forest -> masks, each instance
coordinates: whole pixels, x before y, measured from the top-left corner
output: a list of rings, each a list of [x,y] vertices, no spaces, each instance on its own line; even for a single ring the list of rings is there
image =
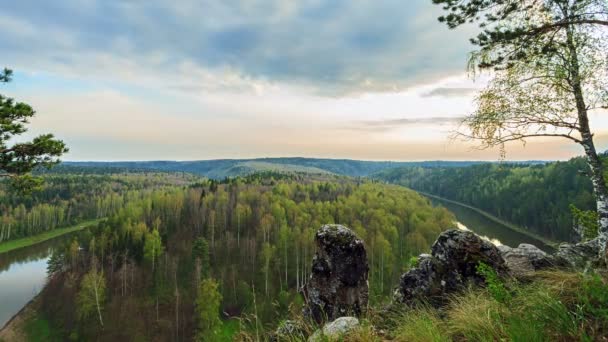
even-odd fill
[[[324,159],[318,158],[286,157],[284,158],[229,159],[185,161],[99,162],[65,162],[56,167],[52,172],[66,172],[71,173],[77,170],[88,170],[92,168],[104,170],[124,170],[176,172],[186,172],[218,180],[228,177],[244,176],[253,173],[265,171],[289,171],[313,173],[330,173],[347,176],[358,177],[367,176],[379,171],[396,167],[460,167],[483,163],[472,161],[422,161],[418,162],[376,161],[369,161],[345,159]],[[530,160],[529,164],[538,163]]]
[[[84,231],[54,254],[49,262],[49,281],[43,292],[39,317],[52,326],[57,339],[89,340],[95,336],[104,339],[140,340],[163,339],[196,339],[208,341],[238,332],[242,333],[261,334],[287,316],[301,314],[302,299],[296,292],[310,273],[314,250],[313,235],[323,223],[339,223],[349,226],[364,240],[368,251],[370,296],[371,303],[380,304],[388,299],[402,272],[410,267],[412,257],[426,251],[439,233],[454,226],[454,217],[445,209],[431,206],[428,199],[402,187],[327,175],[286,174],[268,172],[219,181],[184,179],[171,174],[127,174],[98,176],[110,182],[101,188],[86,183],[48,182],[55,192],[68,194],[71,187],[79,189],[73,196],[91,191],[110,196],[121,206],[105,208],[102,196],[91,202],[90,213],[109,217],[96,227]],[[147,183],[157,185],[138,191],[139,186]]]
[[[373,175],[373,178],[405,186],[417,190],[464,203],[488,212],[502,219],[544,236],[568,242],[573,236],[573,217],[570,207],[572,205],[581,210],[595,210],[595,202],[589,177],[584,172],[588,169],[584,158],[574,158],[568,161],[534,165],[527,165],[503,163],[494,164],[490,163],[459,168],[425,168],[421,167],[388,169]]]
[[[118,173],[110,174],[96,174],[89,170],[85,173],[65,174],[44,174],[44,186],[31,193],[26,194],[14,191],[9,187],[0,187],[0,242],[31,236],[52,230],[56,228],[77,224],[87,220],[104,218],[112,215],[118,211],[125,203],[147,195],[156,189],[174,185],[191,183],[199,177],[185,174],[152,174],[136,173],[122,174]]]

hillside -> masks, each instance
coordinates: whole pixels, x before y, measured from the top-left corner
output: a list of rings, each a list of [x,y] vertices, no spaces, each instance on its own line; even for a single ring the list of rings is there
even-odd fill
[[[38,302],[39,308],[26,324],[43,325],[60,340],[165,340],[170,340],[179,332],[182,340],[190,340],[199,329],[196,324],[203,311],[222,314],[221,334],[232,337],[236,331],[265,334],[285,317],[302,310],[302,297],[296,292],[311,274],[310,262],[315,251],[314,234],[321,225],[328,223],[342,223],[354,229],[363,240],[368,251],[370,302],[378,305],[390,298],[393,288],[412,257],[426,251],[440,232],[454,226],[454,216],[445,209],[433,207],[425,197],[402,187],[340,177],[327,174],[313,176],[268,173],[218,182],[189,178],[191,182],[167,186],[164,175],[139,173],[135,175],[99,176],[95,179],[68,175],[58,176],[52,185],[54,193],[73,188],[84,194],[88,188],[98,193],[87,212],[96,213],[105,208],[103,204],[120,201],[121,205],[107,212],[107,220],[88,230],[78,233],[78,238],[55,250],[49,262],[49,280]],[[104,288],[100,319],[90,301],[86,303],[91,279]],[[148,177],[157,186],[139,190]],[[210,304],[207,295],[216,293],[217,306]],[[40,335],[28,335],[29,340],[40,340]],[[133,182],[133,190],[122,193]],[[205,306],[196,306],[200,300]]]
[[[464,203],[488,212],[504,220],[515,224],[547,237],[568,242],[572,237],[572,217],[569,207],[571,203],[583,210],[591,210],[595,208],[590,180],[584,174],[587,168],[584,158],[574,158],[565,162],[555,162],[544,165],[498,164],[486,164],[455,168],[440,167],[436,168],[420,167],[384,170],[373,175],[372,178],[405,186],[409,188]]]
[[[147,170],[181,172],[187,172],[215,179],[222,179],[230,176],[245,175],[257,171],[282,171],[314,173],[323,172],[356,177],[367,176],[382,170],[398,167],[425,167],[432,168],[439,167],[448,168],[482,164],[487,162],[465,161],[431,161],[409,162],[377,161],[367,161],[344,159],[295,158],[268,158],[246,159],[226,159],[191,161],[136,161],[114,162],[65,162],[55,169],[59,171],[63,168],[68,168],[67,172],[71,172],[70,169],[83,167],[101,169],[116,168],[126,170]],[[542,162],[530,161],[525,163],[540,163]]]

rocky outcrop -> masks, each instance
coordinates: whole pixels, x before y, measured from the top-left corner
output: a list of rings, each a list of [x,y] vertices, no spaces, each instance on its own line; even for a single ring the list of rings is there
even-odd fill
[[[352,315],[359,316],[366,311],[368,303],[368,267],[366,251],[363,242],[349,229],[341,225],[325,225],[319,229],[315,236],[315,242],[317,246],[317,251],[312,263],[312,272],[308,281],[303,287],[301,291],[305,300],[304,315],[319,323],[327,321],[332,321],[339,317]]]
[[[518,247],[513,248],[503,245],[498,247],[505,262],[510,274],[518,278],[528,276],[534,273],[535,271],[561,265],[553,256],[541,250],[534,245],[521,243]]]
[[[476,267],[482,262],[490,266],[500,274],[507,275],[507,267],[499,249],[489,241],[484,240],[470,231],[456,230],[448,230],[440,235],[431,248],[431,255],[424,255],[419,258],[418,266],[403,274],[399,285],[394,293],[394,302],[403,303],[410,305],[422,301],[438,306],[443,305],[447,295],[464,288],[470,284],[483,284],[484,280],[476,271]]]
[[[330,323],[325,324],[322,329],[315,332],[309,337],[308,342],[332,341],[341,339],[345,335],[357,328],[360,324],[358,319],[354,317],[341,317]]]
[[[565,243],[560,245],[558,250],[554,255],[556,262],[569,267],[576,268],[586,268],[590,264],[598,260],[600,246],[597,239],[575,244],[569,244]]]

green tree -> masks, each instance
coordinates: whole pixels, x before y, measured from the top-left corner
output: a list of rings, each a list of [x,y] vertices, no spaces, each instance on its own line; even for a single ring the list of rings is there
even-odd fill
[[[209,247],[208,243],[206,239],[201,237],[194,241],[194,245],[192,250],[193,258],[196,260],[200,260],[201,274],[201,278],[206,278],[211,275],[210,270],[210,254]]]
[[[265,287],[264,285],[266,297],[269,295],[269,277],[271,269],[270,264],[276,250],[276,247],[271,245],[271,244],[267,242],[263,244],[261,253],[261,257],[263,262],[262,270],[264,274],[264,281]]]
[[[471,132],[465,134],[468,138],[479,139],[484,147],[499,146],[504,151],[504,143],[511,141],[522,141],[534,137],[556,137],[568,139],[582,146],[586,156],[595,195],[598,215],[600,257],[608,259],[606,246],[608,242],[608,188],[603,176],[604,167],[597,153],[589,121],[589,114],[602,108],[608,108],[608,62],[604,53],[608,48],[608,3],[604,0],[556,0],[534,1],[499,0],[432,0],[437,4],[442,4],[449,13],[439,18],[453,28],[469,21],[480,21],[481,33],[470,41],[479,48],[472,55],[470,67],[474,70],[493,69],[495,77],[478,97],[476,111],[464,120]]]
[[[196,341],[214,341],[218,340],[218,334],[222,323],[219,316],[220,308],[222,297],[218,289],[218,283],[213,279],[209,278],[202,281],[199,287],[195,305],[196,305],[196,318],[197,322],[196,337]]]
[[[31,118],[35,115],[35,111],[27,104],[15,101],[0,94],[0,177],[7,177],[12,180],[11,184],[16,190],[27,192],[42,185],[42,179],[28,174],[33,170],[40,167],[50,168],[59,162],[59,157],[68,151],[64,142],[56,139],[52,134],[45,134],[35,137],[31,142],[18,142],[9,147],[9,141],[28,131],[26,126]],[[10,82],[12,78],[12,71],[5,68],[0,74],[0,83]]]
[[[145,238],[144,249],[144,257],[147,261],[151,262],[153,271],[155,271],[155,266],[159,258],[162,254],[163,250],[162,241],[159,233],[157,229],[154,229],[151,233],[147,233]]]
[[[95,268],[93,268],[90,272],[85,275],[81,283],[80,290],[77,296],[77,310],[78,316],[82,319],[86,319],[96,312],[98,317],[99,323],[103,327],[102,309],[106,296],[106,288],[105,279],[103,273]]]

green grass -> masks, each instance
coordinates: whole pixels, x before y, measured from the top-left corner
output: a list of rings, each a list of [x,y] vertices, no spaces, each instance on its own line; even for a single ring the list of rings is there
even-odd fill
[[[26,334],[27,337],[27,341],[62,341],[61,337],[51,326],[50,322],[43,315],[39,314],[35,314],[26,321],[23,330]]]
[[[230,319],[222,322],[222,327],[220,331],[217,336],[218,337],[218,341],[233,341],[234,337],[240,330],[240,324],[239,320],[235,319]]]
[[[97,219],[95,220],[90,220],[82,222],[73,226],[61,228],[54,229],[43,233],[32,236],[14,240],[7,241],[0,244],[0,254],[8,252],[17,249],[33,245],[42,242],[70,233],[95,225],[103,219]]]
[[[406,311],[402,316],[396,318],[396,328],[391,332],[395,341],[531,341],[598,341],[608,335],[608,278],[597,274],[587,274],[558,271],[538,272],[533,281],[523,284],[512,280],[504,286],[512,292],[512,298],[507,302],[497,301],[487,289],[473,289],[453,296],[448,306],[438,310],[426,307]]]

